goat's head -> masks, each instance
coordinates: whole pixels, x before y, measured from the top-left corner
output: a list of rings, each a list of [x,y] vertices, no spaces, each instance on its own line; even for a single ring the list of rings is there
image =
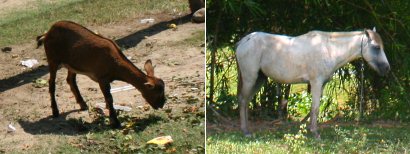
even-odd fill
[[[147,73],[147,81],[148,82],[144,83],[145,90],[142,91],[142,95],[149,104],[155,109],[162,108],[164,105],[166,100],[164,91],[165,87],[165,85],[162,79],[156,78],[154,75],[154,69],[152,65],[151,60],[147,60],[144,66],[145,70]]]

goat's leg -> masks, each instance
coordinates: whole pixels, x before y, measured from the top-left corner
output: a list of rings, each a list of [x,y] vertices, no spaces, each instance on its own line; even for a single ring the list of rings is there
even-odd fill
[[[320,98],[322,93],[323,87],[323,83],[319,81],[315,81],[317,82],[311,82],[312,101],[311,111],[310,118],[310,131],[314,134],[315,138],[320,138],[320,134],[318,132],[318,128],[317,123],[318,123],[317,119],[319,114],[320,102]]]
[[[110,86],[109,82],[99,82],[99,85],[102,92],[105,98],[106,104],[107,108],[108,107],[110,115],[109,114],[110,118],[111,126],[114,128],[120,128],[121,126],[121,124],[117,118],[117,115],[115,110],[113,106],[113,100],[112,96],[110,92]]]
[[[66,80],[70,86],[70,88],[76,99],[76,101],[80,106],[82,111],[83,110],[88,110],[88,107],[80,93],[80,92],[76,83],[76,73],[69,71],[68,72],[67,78]]]
[[[59,112],[55,97],[55,86],[56,74],[58,69],[58,65],[54,64],[49,62],[49,70],[50,74],[49,83],[49,92],[51,101],[51,105],[53,117],[57,117],[59,116]]]

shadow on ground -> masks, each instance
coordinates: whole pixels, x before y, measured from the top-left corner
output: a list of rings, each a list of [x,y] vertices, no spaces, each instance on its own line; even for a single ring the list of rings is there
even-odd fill
[[[116,40],[115,42],[121,47],[124,49],[128,49],[134,47],[140,42],[147,36],[151,36],[159,33],[165,30],[169,29],[168,26],[170,24],[175,24],[177,25],[186,23],[191,21],[191,16],[192,15],[188,14],[178,18],[167,21],[160,22],[153,25],[145,29],[140,30],[134,33],[124,37]]]
[[[68,112],[62,113],[59,117],[55,118],[51,115],[37,121],[33,121],[19,120],[18,122],[25,132],[35,135],[43,134],[74,135],[80,135],[85,134],[91,131],[94,132],[99,132],[114,129],[107,125],[104,121],[109,118],[101,116],[95,119],[94,121],[90,122],[83,121],[81,118],[71,118],[67,119],[67,115],[76,112],[86,112],[88,111],[73,110]],[[145,130],[149,126],[157,123],[163,119],[161,117],[157,116],[150,115],[150,116],[143,118],[129,118],[125,119],[123,118],[119,118],[123,124],[132,121],[135,123],[133,129],[137,132],[141,132]]]
[[[3,92],[13,88],[18,87],[25,84],[33,82],[36,79],[48,73],[48,67],[43,65],[42,65],[38,67],[30,70],[8,78],[0,80],[0,92]]]

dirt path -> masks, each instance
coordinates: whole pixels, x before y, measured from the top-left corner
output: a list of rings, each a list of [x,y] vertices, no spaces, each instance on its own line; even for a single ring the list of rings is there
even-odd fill
[[[8,53],[0,52],[0,137],[0,151],[21,150],[29,150],[45,142],[57,142],[61,136],[54,134],[61,134],[74,137],[78,133],[70,126],[66,120],[72,118],[80,118],[86,121],[90,119],[88,112],[78,112],[79,107],[76,103],[65,79],[67,72],[65,68],[60,69],[57,75],[57,102],[63,118],[55,119],[50,118],[51,112],[48,90],[47,86],[39,88],[34,87],[33,81],[37,79],[49,80],[47,64],[43,47],[36,49],[34,39],[31,44],[11,45],[12,51]],[[84,25],[106,37],[119,40],[119,44],[125,49],[124,53],[137,67],[142,69],[145,61],[150,58],[155,66],[156,76],[162,78],[166,85],[166,93],[169,98],[165,108],[171,108],[192,105],[189,101],[196,100],[195,105],[203,104],[204,92],[204,51],[202,43],[188,41],[191,37],[204,29],[205,24],[196,24],[189,22],[186,18],[176,19],[171,22],[178,25],[177,30],[167,28],[165,21],[173,20],[172,16],[163,14],[150,16],[155,19],[155,23],[141,24],[139,18],[125,21],[118,23],[100,26]],[[94,107],[96,103],[103,103],[104,99],[97,84],[84,75],[77,75],[77,82],[82,95],[90,107]],[[134,110],[138,110],[146,104],[138,91],[136,89],[113,94],[115,104],[128,105]],[[26,68],[20,65],[20,60],[26,60],[32,58],[36,59],[41,63],[33,68]],[[120,87],[128,84],[116,81],[111,84],[112,88]],[[10,123],[17,129],[12,133],[6,132]]]

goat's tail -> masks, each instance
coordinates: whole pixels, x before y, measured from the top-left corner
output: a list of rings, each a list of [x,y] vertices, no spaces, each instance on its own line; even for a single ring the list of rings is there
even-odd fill
[[[42,34],[42,35],[36,37],[37,43],[37,48],[36,46],[37,50],[44,42],[44,39],[46,34]]]

